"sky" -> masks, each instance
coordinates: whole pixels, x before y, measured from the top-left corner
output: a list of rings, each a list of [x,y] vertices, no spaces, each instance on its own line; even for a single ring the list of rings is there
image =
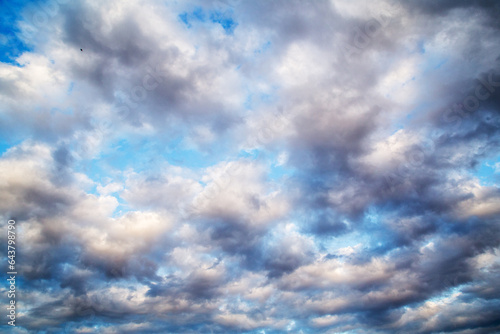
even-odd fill
[[[376,333],[500,333],[500,1],[471,0],[304,0],[232,0],[0,1],[0,219],[2,259],[6,265],[7,221],[16,220],[17,327],[7,325],[5,308],[0,330],[9,333]],[[1,305],[7,305],[7,284],[0,285]]]

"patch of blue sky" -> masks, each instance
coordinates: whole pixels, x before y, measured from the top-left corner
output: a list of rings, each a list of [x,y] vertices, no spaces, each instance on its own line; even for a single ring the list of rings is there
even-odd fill
[[[370,235],[361,231],[355,231],[348,233],[335,235],[335,233],[324,234],[314,237],[322,249],[332,255],[336,255],[340,256],[344,253],[347,248],[351,247],[353,251],[360,252],[367,248],[367,246],[372,243],[372,239]]]
[[[183,136],[176,136],[176,137],[172,139],[166,144],[166,148],[170,149],[171,150],[175,148],[181,144],[183,140]]]
[[[292,176],[293,176],[294,172],[294,169],[289,167],[286,163],[286,161],[282,161],[282,159],[278,154],[277,156],[273,156],[269,165],[269,169],[268,178],[271,180],[275,181]]]
[[[8,138],[4,137],[0,132],[0,156],[1,156],[11,148],[21,144],[22,140],[17,139],[17,140],[10,138]]]
[[[73,91],[75,83],[74,82],[70,82],[67,92],[68,96],[69,94],[70,96]]]
[[[257,159],[261,151],[258,149],[252,149],[250,150],[242,150],[238,153],[237,157],[240,158],[253,159]]]
[[[187,28],[191,28],[192,27],[188,20],[188,13],[186,12],[179,14],[178,17],[181,21],[182,22],[186,25]]]
[[[205,22],[206,19],[205,14],[202,8],[200,7],[196,7],[194,11],[193,11],[191,15],[194,19],[199,21],[201,22]]]
[[[89,194],[97,196],[102,196],[97,189],[98,185],[105,187],[111,178],[112,177],[115,182],[123,182],[123,179],[116,175],[117,173],[113,171],[113,162],[109,164],[109,157],[104,156],[100,158],[91,160],[76,167],[75,171],[82,173],[95,182],[91,188],[85,191]],[[118,203],[118,205],[112,214],[113,219],[114,218],[121,216],[127,212],[131,211],[131,209],[125,201],[120,197],[118,192],[114,192],[106,195],[115,197]]]
[[[130,135],[129,137],[118,140],[106,150],[106,154],[102,155],[101,158],[102,163],[106,168],[106,170],[115,171],[125,171],[130,169],[138,173],[146,171],[154,172],[159,169],[165,160],[162,156],[165,152],[165,150],[161,144],[150,138],[138,138]]]
[[[187,28],[192,28],[192,24],[191,23],[196,21],[201,22],[205,22],[206,20],[206,16],[202,8],[200,7],[196,7],[191,13],[185,12],[182,13],[178,15],[178,18],[185,24]]]
[[[483,162],[479,167],[473,175],[479,179],[481,186],[500,186],[500,157],[494,159],[490,159]]]
[[[271,165],[270,170],[268,174],[268,178],[272,180],[279,180],[292,174],[291,170],[282,165]]]
[[[187,146],[184,141],[184,135],[179,135],[168,141],[164,142],[141,136],[132,135],[118,139],[108,146],[98,158],[83,163],[76,169],[97,183],[87,192],[98,196],[97,184],[105,186],[111,178],[118,182],[123,182],[127,171],[152,174],[159,173],[167,164],[193,170],[202,169],[215,165],[223,160],[234,160],[237,153],[232,156],[225,156],[229,153],[222,140],[213,146],[213,154]],[[131,210],[124,201],[119,198],[119,192],[111,195],[118,199],[119,204],[112,217],[120,216]]]
[[[146,158],[148,152],[143,150],[141,146],[136,145],[128,139],[122,138],[110,146],[100,157],[96,163],[100,165],[100,170],[103,174],[97,176],[102,177],[108,177],[108,175],[112,170],[124,171],[131,168],[135,170],[135,167],[141,164],[142,160]]]
[[[123,171],[131,169],[138,173],[147,171],[152,172],[156,171],[162,167],[164,163],[168,164],[192,169],[205,168],[216,163],[220,157],[216,154],[211,155],[196,149],[185,147],[181,136],[177,137],[166,143],[159,141],[155,141],[154,138],[136,138],[131,136],[119,140],[109,147],[94,165],[94,174],[89,176],[96,181],[113,171]]]
[[[4,154],[7,150],[13,146],[13,145],[5,141],[1,140],[0,141],[0,156]]]
[[[84,174],[94,182],[104,183],[105,179],[109,174],[103,167],[101,159],[94,159],[88,162],[80,164],[75,167],[75,171]],[[97,195],[96,184],[90,189],[89,193]]]
[[[75,166],[75,171],[84,174],[93,181],[102,185],[105,186],[111,178],[118,182],[123,181],[123,172],[132,167],[133,164],[137,164],[138,162],[137,158],[142,156],[142,154],[136,154],[141,151],[134,150],[126,139],[122,139],[111,145],[98,156],[90,160],[82,161]],[[92,187],[89,193],[98,195],[96,188],[97,184]]]
[[[161,155],[169,164],[194,169],[206,168],[214,165],[222,161],[234,160],[238,153],[232,146],[231,138],[229,134],[225,134],[218,137],[208,146],[202,143],[194,144],[188,144],[189,141],[184,140],[185,137],[176,138],[173,145],[170,145],[162,151]]]
[[[102,321],[100,320],[96,320],[93,315],[94,313],[93,308],[83,308],[83,314],[87,316],[87,319],[80,320],[76,322],[69,321],[65,323],[65,332],[73,332],[75,333],[79,331],[83,328],[88,331],[88,330],[92,329],[93,332],[98,332],[108,327],[103,324],[96,324],[96,321]],[[40,332],[43,333],[48,333],[46,332]]]
[[[370,206],[372,207],[369,207],[364,216],[364,222],[369,224],[372,223],[372,224],[375,223],[375,224],[380,223],[380,215],[375,206]]]
[[[118,218],[122,216],[128,212],[130,212],[135,211],[128,205],[129,204],[118,195],[120,194],[108,194],[116,198],[118,202],[118,205],[115,209],[111,216],[113,218]]]
[[[249,334],[276,334],[283,333],[283,331],[281,329],[280,331],[270,328],[267,328],[263,329],[259,329],[249,332]],[[304,334],[305,332],[301,331],[303,330],[298,330],[296,329],[292,332],[294,333]],[[289,331],[287,332],[291,332],[292,331]]]
[[[172,151],[165,154],[164,156],[168,163],[175,166],[180,166],[193,169],[196,168],[205,168],[215,163],[217,161],[208,155],[204,154],[200,151],[193,149],[176,149]]]
[[[193,11],[189,12],[184,12],[178,15],[179,20],[185,24],[188,29],[192,28],[195,22],[199,22],[203,23],[206,22],[208,18],[210,22],[221,25],[227,35],[233,34],[235,28],[237,27],[238,23],[233,19],[231,10],[227,10],[223,12],[219,11],[214,11],[207,13],[204,11],[202,7],[195,7]]]
[[[18,21],[22,20],[22,9],[31,1],[12,0],[10,1],[2,1],[0,8],[0,62],[9,64],[19,66],[16,60],[22,53],[32,51],[32,48],[26,44],[20,37],[19,39],[20,32],[16,25]]]
[[[125,200],[121,198],[119,193],[117,192],[106,194],[100,194],[97,190],[95,185],[91,190],[87,192],[88,194],[96,196],[111,196],[115,198],[117,200],[118,204],[114,210],[111,214],[111,218],[118,218],[122,216],[128,212],[130,212],[134,211]],[[105,186],[107,184],[105,184],[101,186]]]
[[[350,250],[358,252],[367,251],[377,253],[384,253],[388,250],[392,249],[392,244],[386,242],[387,238],[384,237],[385,229],[382,228],[381,213],[371,208],[364,214],[363,222],[353,222],[346,218],[332,216],[332,218],[337,219],[346,225],[349,230],[355,223],[358,228],[344,234],[342,232],[338,235],[328,233],[320,236],[316,236],[318,244],[329,253],[335,255],[340,255],[344,251]],[[322,218],[320,215],[318,218]]]
[[[448,279],[448,281],[447,282],[445,278],[444,284],[452,287],[445,288],[440,294],[438,294],[433,297],[426,300],[425,303],[437,303],[448,304],[450,303],[450,299],[455,297],[462,293],[462,289],[463,287],[467,285],[468,284],[461,284],[457,286],[453,286],[451,285],[455,285],[455,282],[453,277],[452,279]]]
[[[233,34],[235,28],[237,27],[238,23],[233,20],[232,15],[232,11],[229,10],[224,12],[216,11],[212,12],[210,16],[210,18],[213,23],[217,23],[220,24],[226,33],[227,34]]]
[[[175,274],[178,269],[172,266],[160,266],[158,269],[156,274],[161,277],[166,277]]]

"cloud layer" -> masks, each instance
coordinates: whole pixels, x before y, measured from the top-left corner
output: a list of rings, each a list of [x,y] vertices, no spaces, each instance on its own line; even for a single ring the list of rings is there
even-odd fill
[[[0,65],[0,213],[3,228],[9,219],[16,219],[18,229],[19,317],[14,333],[378,333],[491,333],[500,331],[500,203],[499,172],[500,116],[500,4],[496,1],[267,1],[218,0],[204,1],[15,1],[3,9],[0,34],[4,51]]]

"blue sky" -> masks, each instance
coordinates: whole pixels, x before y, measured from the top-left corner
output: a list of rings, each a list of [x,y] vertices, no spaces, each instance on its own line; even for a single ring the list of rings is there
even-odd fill
[[[2,321],[1,330],[18,333],[500,333],[500,187],[500,20],[500,4],[495,1],[364,1],[360,0],[276,1],[213,0],[173,1],[139,0],[130,1],[3,1],[0,6],[0,224],[5,231],[8,219],[17,219],[18,304],[16,328]],[[1,286],[2,305],[7,303],[7,285]]]

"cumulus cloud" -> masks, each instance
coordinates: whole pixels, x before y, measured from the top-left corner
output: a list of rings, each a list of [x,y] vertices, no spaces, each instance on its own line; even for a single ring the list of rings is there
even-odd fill
[[[212,0],[208,1],[58,1],[16,2],[1,9],[0,40],[10,50],[0,60],[0,216],[4,230],[9,219],[16,220],[19,286],[17,332],[78,333],[221,333],[225,332],[418,333],[487,333],[499,331],[500,190],[498,184],[500,114],[499,5],[496,1],[279,1]],[[6,300],[6,285],[0,291]]]

